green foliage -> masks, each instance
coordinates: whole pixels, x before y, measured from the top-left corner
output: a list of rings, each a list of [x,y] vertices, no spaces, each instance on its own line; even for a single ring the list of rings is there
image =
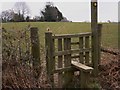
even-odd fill
[[[63,19],[63,15],[62,14],[58,9],[58,8],[54,6],[50,3],[48,4],[46,4],[44,11],[41,11],[42,15],[43,15],[44,21],[52,22],[61,21]],[[43,19],[42,18],[42,20],[43,20]]]

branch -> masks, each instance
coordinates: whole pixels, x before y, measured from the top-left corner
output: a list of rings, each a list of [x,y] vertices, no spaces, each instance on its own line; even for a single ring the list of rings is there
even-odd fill
[[[119,51],[114,51],[107,49],[103,47],[101,47],[101,51],[107,53],[109,53],[115,55],[119,55],[120,53]]]

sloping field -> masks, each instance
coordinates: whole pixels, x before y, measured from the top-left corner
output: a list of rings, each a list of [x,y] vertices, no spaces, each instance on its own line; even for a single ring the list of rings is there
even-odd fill
[[[56,22],[58,23],[54,22],[18,22],[16,23],[4,23],[3,26],[5,29],[10,30],[24,30],[31,26],[31,27],[34,26],[32,27],[37,27],[39,28],[40,40],[42,41],[40,41],[43,46],[45,44],[43,44],[44,42],[44,38],[45,32],[47,28],[51,28],[49,29],[55,34],[70,34],[77,33],[86,32],[90,32],[91,28],[91,27],[90,23],[86,23],[74,22]],[[107,47],[114,48],[112,49],[117,49],[118,47],[118,28],[117,23],[103,23],[102,34],[102,46]]]

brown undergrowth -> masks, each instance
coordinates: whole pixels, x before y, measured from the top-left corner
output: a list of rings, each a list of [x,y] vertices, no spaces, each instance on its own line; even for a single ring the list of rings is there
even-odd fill
[[[99,78],[98,76],[100,84],[104,90],[116,90],[120,89],[120,64],[118,55],[114,55],[107,53],[102,53],[102,55],[101,64],[99,68],[100,72],[99,73]]]
[[[4,88],[8,88],[12,90],[12,89],[17,88],[21,89],[22,88],[47,88],[51,87],[48,83],[48,82],[46,78],[45,60],[45,56],[44,47],[41,46],[41,60],[42,65],[40,66],[41,68],[41,74],[40,74],[38,79],[34,78],[33,73],[35,73],[32,67],[32,63],[33,59],[31,56],[30,49],[31,46],[30,45],[29,35],[27,36],[25,32],[19,33],[20,35],[17,33],[12,32],[12,35],[11,33],[4,30],[3,33],[3,38],[2,43],[3,41],[2,52],[2,87]],[[118,59],[118,56],[109,54],[107,53],[102,53],[101,64],[99,68],[100,71],[99,74],[98,80],[101,86],[104,90],[114,90],[120,88],[119,86],[120,84],[120,63]],[[75,78],[75,81],[73,82],[79,82],[79,78]]]
[[[31,53],[31,46],[30,42],[29,37],[25,32],[13,32],[9,31],[9,32],[3,29],[2,48],[2,88],[4,89],[8,88],[12,90],[28,88],[45,88],[50,87],[50,86],[47,81],[46,77],[45,64],[45,54],[43,46],[42,45],[40,50],[41,54],[41,63],[42,63],[40,67],[41,69],[39,77],[36,79],[34,76],[35,72],[36,73],[32,66],[32,63],[33,59]]]

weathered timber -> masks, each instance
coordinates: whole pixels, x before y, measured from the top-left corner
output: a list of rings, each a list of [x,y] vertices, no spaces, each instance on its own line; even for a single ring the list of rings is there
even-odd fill
[[[97,0],[91,0],[91,23],[92,37],[92,59],[93,69],[94,67],[93,75],[96,76],[98,75],[98,60],[99,56],[98,53],[99,55],[99,51],[98,38],[98,27],[97,20],[98,22],[97,15],[98,17],[97,13],[97,9],[98,5]]]
[[[72,87],[68,84],[70,84],[70,82],[72,82],[73,73],[69,71],[65,71],[64,74],[64,82],[63,87],[65,88]],[[69,54],[65,54],[64,57],[64,67],[70,67],[71,65],[71,53],[67,53]],[[64,50],[70,50],[71,48],[71,38],[64,38]]]
[[[79,61],[80,63],[84,63],[84,54],[82,50],[84,47],[84,39],[83,41],[84,38],[83,37],[79,37],[79,47],[81,52],[79,54]]]
[[[86,37],[85,38],[85,48],[90,48],[90,42],[89,44],[90,39],[89,41],[89,36],[88,36]],[[89,65],[89,53],[91,52],[85,52],[85,64],[88,65]]]
[[[80,70],[82,70],[86,72],[89,72],[93,70],[93,68],[85,65],[85,64],[80,63],[76,61],[72,61],[72,65],[76,68]]]
[[[88,52],[91,51],[91,48],[87,48],[89,49],[77,49],[67,50],[55,52],[54,55],[55,56],[67,55],[70,54],[78,53],[82,52],[80,53],[84,52]]]
[[[47,68],[46,66],[47,71],[47,75],[48,81],[52,86],[53,88],[54,86],[54,74],[52,73],[54,70],[55,66],[54,55],[53,57],[54,49],[53,45],[55,44],[53,44],[54,42],[52,38],[52,32],[49,31],[45,33],[45,41],[46,55],[46,64]]]
[[[72,66],[77,69],[80,70],[80,88],[86,88],[87,86],[88,81],[89,83],[89,76],[90,72],[94,69],[91,67],[87,66],[84,64],[74,61],[72,61]]]
[[[72,69],[72,67],[70,65],[69,67],[59,68],[58,67],[55,71],[54,69],[54,73],[60,73],[68,71],[71,71]],[[60,84],[62,84],[61,82]]]
[[[41,67],[40,56],[40,44],[39,46],[40,42],[39,44],[40,40],[39,42],[38,28],[36,27],[32,27],[30,28],[31,42],[32,47],[31,50],[32,48],[31,52],[32,50],[33,63],[33,67],[35,71],[34,74],[35,78],[38,79],[41,71]]]
[[[98,64],[100,64],[101,60],[101,36],[102,24],[98,24]]]
[[[63,77],[63,72],[59,72],[58,75],[58,87],[61,88],[62,86],[62,82],[63,84],[62,80],[63,81],[62,75]],[[61,55],[62,56],[58,56],[58,68],[62,68],[63,66],[63,56]],[[62,51],[62,39],[58,39],[58,51]],[[59,69],[58,71],[60,71]],[[57,71],[57,70],[56,69],[56,71]]]
[[[68,34],[56,35],[58,34],[54,35],[53,36],[54,40],[55,39],[68,38],[83,37],[84,36],[91,36],[93,34],[90,32],[87,32],[85,33],[72,34]]]

